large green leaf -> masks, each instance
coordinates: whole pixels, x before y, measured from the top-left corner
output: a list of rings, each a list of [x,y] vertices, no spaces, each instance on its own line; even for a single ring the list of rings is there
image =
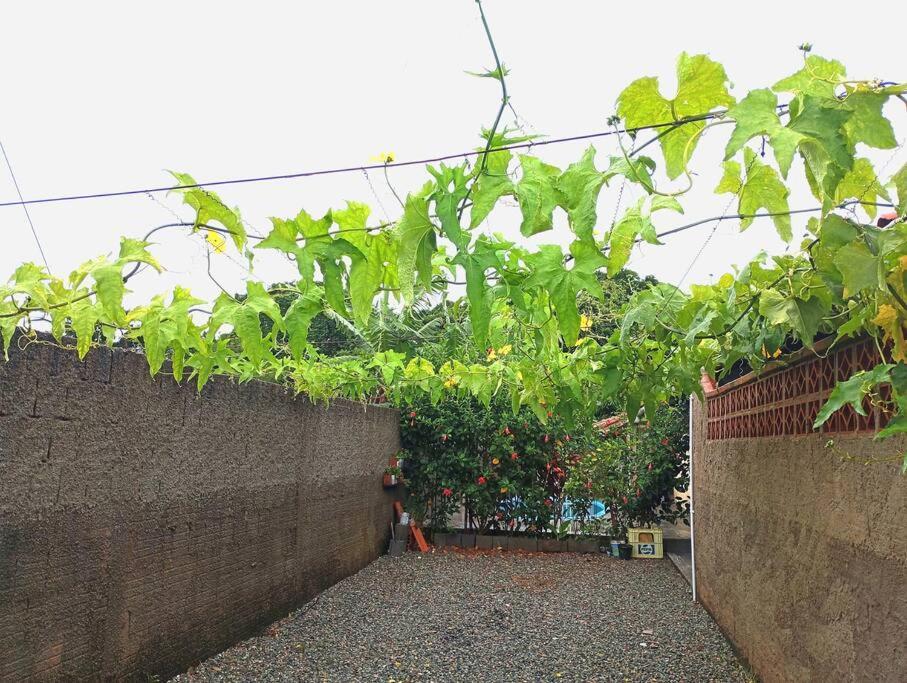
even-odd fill
[[[862,142],[869,146],[884,149],[894,148],[897,144],[895,134],[890,122],[882,113],[883,107],[888,98],[887,94],[860,91],[849,93],[843,101],[841,107],[853,113],[843,126],[852,145]]]
[[[272,224],[272,229],[265,238],[257,244],[257,249],[274,249],[293,256],[300,274],[304,280],[310,281],[314,280],[314,258],[310,252],[306,252],[297,241],[298,236],[298,230],[295,220],[271,217],[270,220]]]
[[[492,291],[485,274],[489,268],[499,269],[501,265],[499,253],[507,245],[494,242],[486,237],[481,237],[476,241],[472,252],[461,251],[453,262],[463,266],[466,274],[466,291],[469,304],[469,313],[472,331],[478,345],[483,348],[487,342],[489,326],[491,318]]]
[[[768,137],[783,177],[787,176],[796,148],[803,138],[801,134],[786,127],[782,124],[777,112],[777,96],[768,89],[761,89],[752,91],[737,104],[729,109],[728,116],[735,121],[735,127],[725,150],[725,160],[729,159],[736,153],[752,138],[764,135]]]
[[[427,170],[436,178],[436,187],[430,198],[435,202],[435,212],[441,223],[441,227],[446,237],[459,247],[469,242],[469,236],[461,230],[458,208],[462,200],[467,194],[465,164],[451,168],[442,163],[438,170],[428,165]]]
[[[835,255],[834,263],[842,275],[845,288],[844,297],[849,297],[865,289],[878,289],[884,285],[884,278],[880,278],[880,259],[872,253],[862,241],[857,240],[840,248]]]
[[[484,221],[500,197],[514,193],[514,186],[508,174],[508,169],[513,153],[509,150],[490,151],[485,157],[487,159],[484,170],[476,177],[471,194],[472,206],[470,210],[470,228],[475,228]]]
[[[858,229],[854,224],[839,215],[832,213],[823,218],[819,232],[820,243],[829,249],[836,250],[845,245],[853,241],[858,235]]]
[[[266,343],[263,337],[258,313],[250,306],[239,306],[233,311],[232,322],[235,334],[239,338],[243,351],[252,363],[258,365],[270,356],[270,345]]]
[[[825,311],[820,299],[816,297],[805,300],[796,297],[786,296],[778,291],[769,289],[762,291],[759,300],[759,311],[771,324],[782,325],[795,330],[800,338],[807,346],[811,346],[815,337]]]
[[[216,193],[199,187],[174,190],[182,194],[184,203],[196,210],[196,225],[207,224],[213,221],[220,223],[229,233],[238,250],[242,251],[245,247],[247,240],[246,232],[238,209],[231,209],[227,207]],[[192,176],[186,173],[171,172],[180,185],[195,185],[196,182]]]
[[[580,326],[580,316],[576,301],[578,292],[585,290],[597,297],[601,297],[601,286],[595,274],[596,270],[607,263],[598,250],[584,242],[576,241],[571,246],[571,252],[574,257],[573,267],[568,270],[565,266],[564,256],[559,245],[543,245],[537,253],[533,254],[530,262],[531,272],[524,285],[527,289],[535,287],[542,288],[548,292],[558,320],[558,326],[566,344],[572,346],[577,342]]]
[[[741,179],[741,168],[739,163],[733,160],[724,162],[724,175],[716,189],[716,193],[733,193],[739,195],[738,212],[745,215],[741,220],[741,230],[745,230],[755,219],[750,215],[763,208],[770,212],[779,214],[772,217],[776,230],[782,239],[789,242],[792,238],[792,231],[788,200],[789,191],[774,169],[758,160],[756,153],[746,147],[744,156],[747,170],[744,179]]]
[[[835,60],[827,60],[817,55],[810,54],[806,57],[804,67],[794,74],[775,83],[771,88],[777,92],[791,92],[796,94],[817,96],[829,99],[834,97],[836,85],[845,77],[846,71],[843,65]]]
[[[77,302],[69,308],[69,313],[71,321],[71,327],[77,338],[77,351],[80,358],[82,358],[86,355],[90,348],[99,316],[97,307],[91,301],[86,299]]]
[[[644,155],[638,155],[633,157],[617,156],[609,156],[609,167],[603,174],[606,183],[615,176],[621,175],[632,182],[642,185],[647,193],[651,193],[654,187],[652,175],[656,168],[656,164],[654,160]]]
[[[161,272],[162,268],[160,264],[156,259],[148,250],[150,243],[144,241],[126,237],[122,237],[120,241],[119,257],[119,261],[124,265],[128,263],[144,263],[153,267],[157,272]]]
[[[535,157],[521,154],[520,161],[523,175],[516,187],[516,196],[521,209],[523,218],[520,228],[522,234],[527,237],[553,228],[553,210],[563,201],[556,182],[561,173],[557,167],[545,163]]]
[[[857,199],[871,219],[875,218],[877,211],[875,204],[879,199],[890,200],[889,195],[878,179],[870,160],[863,158],[857,158],[854,162],[852,167],[842,178],[835,191],[835,203],[840,204],[850,199]]]
[[[434,245],[435,227],[429,216],[429,203],[428,196],[433,189],[433,183],[427,183],[418,194],[407,195],[403,216],[396,228],[398,247],[398,274],[402,299],[411,303],[413,299],[416,271],[422,274],[424,283],[425,273],[431,276],[431,253],[426,249],[426,245]]]
[[[850,404],[859,415],[867,415],[863,406],[863,401],[867,394],[879,384],[890,381],[890,372],[894,365],[888,364],[879,364],[871,370],[857,372],[847,380],[839,381],[818,413],[813,426],[817,429],[828,420],[832,414],[844,406]]]
[[[281,328],[283,324],[283,319],[279,306],[261,283],[249,280],[247,284],[246,300],[242,303],[253,310],[258,314],[264,315],[271,319],[277,329]]]
[[[646,198],[641,198],[636,205],[629,208],[617,222],[609,233],[609,246],[607,262],[608,277],[613,277],[626,265],[637,239],[640,238],[651,244],[661,244],[657,237],[655,227],[651,219],[651,214],[658,210],[669,209],[682,213],[683,209],[674,197],[655,196],[651,201],[647,210],[645,206]]]
[[[567,210],[570,226],[579,239],[590,239],[597,220],[596,207],[600,191],[605,181],[605,175],[597,170],[594,165],[595,147],[589,146],[580,161],[570,164],[557,180],[556,186],[561,196],[563,207]]]
[[[296,298],[288,309],[283,320],[289,339],[289,347],[294,358],[299,359],[306,347],[308,331],[313,318],[324,309],[323,290],[317,287],[313,287]]]
[[[104,313],[114,322],[121,322],[125,315],[122,305],[123,297],[125,293],[125,284],[122,277],[122,267],[119,262],[101,265],[92,270],[91,274],[95,282],[95,289],[98,301]]]
[[[348,280],[348,289],[354,319],[358,325],[365,325],[371,315],[374,296],[384,279],[386,234],[369,234],[366,228],[370,210],[367,205],[356,202],[347,202],[347,209],[333,210],[332,215],[339,228],[338,233],[356,248],[357,252],[350,255],[351,261]]]
[[[789,123],[789,128],[804,137],[799,144],[799,148],[809,170],[816,182],[819,191],[817,198],[824,202],[828,199],[833,199],[837,185],[845,174],[853,166],[853,154],[843,130],[844,125],[853,113],[840,108],[836,105],[811,96],[805,96],[798,112]]]
[[[678,86],[676,96],[670,100],[661,95],[657,78],[647,77],[636,80],[621,93],[618,99],[618,113],[624,120],[627,127],[633,128],[666,123],[710,112],[716,108],[730,106],[735,101],[728,91],[729,80],[722,66],[703,55],[692,56],[682,53],[677,62],[677,78]],[[660,141],[665,157],[667,175],[673,179],[682,174],[698,142],[698,138],[706,123],[700,121],[681,125],[661,137]]]
[[[897,212],[901,215],[907,214],[907,162],[892,176],[891,183],[895,188],[897,195]]]

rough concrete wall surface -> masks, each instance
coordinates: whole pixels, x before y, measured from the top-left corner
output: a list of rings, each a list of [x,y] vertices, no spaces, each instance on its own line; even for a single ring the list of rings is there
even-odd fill
[[[907,442],[896,439],[874,444],[871,434],[807,436],[706,440],[706,411],[698,401],[694,413],[694,479],[696,575],[699,598],[763,681],[907,681],[907,483],[894,464],[862,464],[864,458],[903,453]],[[841,453],[856,457],[855,461],[840,458]],[[828,440],[834,439],[834,451],[825,446]]]
[[[392,516],[392,498],[380,486],[387,459],[398,450],[398,414],[394,410],[339,401],[323,407],[289,394],[282,387],[256,382],[240,386],[222,378],[210,381],[201,394],[164,376],[151,379],[142,355],[121,351],[92,351],[82,363],[71,353],[44,345],[33,345],[0,363],[0,680],[138,679],[150,674],[169,677],[282,616],[333,583],[365,566],[384,550]]]

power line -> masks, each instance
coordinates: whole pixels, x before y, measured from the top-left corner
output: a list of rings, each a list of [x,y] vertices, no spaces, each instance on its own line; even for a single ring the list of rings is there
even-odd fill
[[[47,270],[49,274],[51,271],[46,255],[44,251],[37,232],[30,215],[27,204],[24,200],[10,161],[3,145],[2,140],[0,140],[0,150],[2,153],[24,212],[41,256]]]
[[[245,184],[356,172],[430,164],[485,154],[485,148],[428,158],[406,161],[324,169],[291,173],[230,179],[206,182],[117,191],[112,191],[24,200],[21,196],[19,201],[0,203],[0,207],[18,206],[115,197],[168,192],[178,190]],[[683,118],[679,120],[630,128],[617,129],[544,140],[539,140],[494,147],[491,151],[501,151],[532,148],[547,145],[575,142],[605,137],[622,133],[637,133],[644,130],[671,128],[724,116],[728,111],[723,110]]]

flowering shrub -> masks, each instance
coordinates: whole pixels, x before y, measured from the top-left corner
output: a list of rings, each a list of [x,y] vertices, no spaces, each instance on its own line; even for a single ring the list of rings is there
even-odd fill
[[[509,401],[493,400],[487,407],[473,398],[450,396],[435,404],[427,400],[402,411],[401,438],[406,451],[405,468],[409,509],[432,528],[446,528],[450,515],[464,505],[467,526],[481,532],[522,530],[539,533],[555,531],[561,527],[565,503],[569,503],[575,517],[580,519],[588,512],[592,499],[587,489],[568,495],[565,485],[576,462],[593,449],[597,440],[592,424],[568,431],[561,420],[552,414],[544,425],[531,411],[523,410],[514,416]]]
[[[602,438],[598,446],[573,468],[566,486],[568,495],[580,491],[605,502],[611,512],[612,536],[622,536],[628,526],[641,526],[682,519],[687,522],[688,501],[674,497],[674,490],[685,491],[688,485],[687,424],[687,404],[659,406],[652,424],[632,425],[611,432]]]

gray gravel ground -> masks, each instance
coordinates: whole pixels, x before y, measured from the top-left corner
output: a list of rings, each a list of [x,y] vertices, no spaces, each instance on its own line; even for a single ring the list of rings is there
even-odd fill
[[[749,680],[725,639],[703,608],[692,603],[689,587],[668,560],[624,561],[597,555],[492,553],[483,555],[441,551],[424,555],[409,553],[398,559],[383,557],[268,629],[269,635],[253,638],[215,656],[174,681],[266,681],[390,682],[428,681],[446,682],[741,681]]]

